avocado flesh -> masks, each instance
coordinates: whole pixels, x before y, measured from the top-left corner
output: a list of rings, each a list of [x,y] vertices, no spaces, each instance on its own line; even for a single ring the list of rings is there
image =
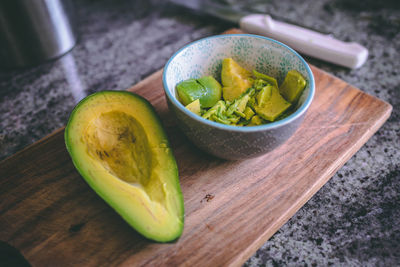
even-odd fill
[[[223,99],[227,101],[232,101],[239,97],[243,93],[252,86],[251,72],[247,70],[242,67],[235,61],[231,58],[225,58],[222,62],[221,78],[222,86],[222,91]]]
[[[73,111],[65,131],[65,141],[74,164],[82,176],[93,189],[132,226],[140,233],[150,239],[161,242],[172,241],[181,235],[183,228],[183,217],[184,211],[182,194],[180,188],[176,163],[167,138],[159,120],[152,107],[147,101],[139,96],[126,92],[104,91],[92,95],[81,101]]]
[[[190,104],[186,106],[186,108],[197,115],[201,116],[201,108],[200,101],[201,100],[197,99],[191,103]]]
[[[303,76],[297,71],[295,70],[290,70],[287,74],[284,80],[284,81],[279,89],[281,94],[288,102],[293,103],[297,102],[307,83]]]
[[[258,79],[260,79],[264,80],[274,86],[278,88],[278,84],[276,79],[275,78],[262,73],[258,72],[255,70],[253,70],[253,75]]]
[[[269,121],[274,121],[284,112],[292,105],[284,99],[280,94],[278,89],[275,87],[271,87],[271,95],[268,100],[260,106],[255,106],[255,110],[258,115],[262,118]]]

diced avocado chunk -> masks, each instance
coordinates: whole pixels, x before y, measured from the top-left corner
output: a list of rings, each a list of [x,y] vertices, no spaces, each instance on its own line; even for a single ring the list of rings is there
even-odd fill
[[[270,99],[264,103],[261,107],[259,106],[255,106],[255,110],[257,114],[258,115],[264,119],[272,122],[273,121],[291,106],[291,104],[284,99],[280,94],[278,89],[276,87],[272,87],[272,93]]]
[[[245,118],[246,115],[242,112],[236,111],[235,109],[234,114],[240,117]]]
[[[229,108],[227,110],[227,115],[229,116],[233,114],[234,113],[243,113],[247,105],[247,103],[250,98],[251,97],[247,94],[245,94],[240,97],[234,100],[234,102],[230,104]]]
[[[258,72],[255,70],[253,70],[253,74],[257,79],[261,79],[266,81],[272,85],[277,87],[278,89],[278,84],[276,79],[272,77],[262,73]]]
[[[226,110],[226,106],[224,102],[225,101],[219,100],[217,103],[206,112],[202,115],[203,118],[208,119],[212,116],[211,115],[218,113],[221,114],[223,110],[224,111]]]
[[[179,83],[176,87],[178,94],[182,104],[186,106],[191,103],[195,100],[201,98],[205,93],[206,92],[204,87],[199,83],[198,83],[196,79],[189,79]]]
[[[253,88],[257,90],[255,91],[259,91],[261,90],[266,86],[271,84],[266,81],[262,79],[257,79],[254,81]]]
[[[235,124],[239,122],[240,118],[239,116],[231,116],[226,119],[228,120],[233,124]]]
[[[242,67],[236,62],[231,58],[225,58],[222,62],[221,79],[223,87],[222,89],[223,93],[223,99],[228,101],[232,101],[240,96],[245,91],[252,86],[253,80],[251,77],[251,72],[247,70]]]
[[[210,108],[209,110],[205,112],[202,116],[203,118],[208,119],[212,116],[211,115],[215,114],[217,110],[215,109]]]
[[[244,104],[243,112],[246,107],[246,103],[249,98],[249,95],[243,95],[240,99],[237,99],[233,102],[228,104],[222,100],[219,101],[202,116],[203,118],[229,125],[238,123],[241,117],[245,117],[244,113],[239,111],[238,108],[241,109]]]
[[[243,114],[244,112],[245,117],[243,117],[247,120],[250,120],[255,113],[254,112],[251,108],[247,106],[244,111]]]
[[[237,111],[240,112],[244,112],[245,109],[247,105],[247,103],[250,97],[248,94],[247,94],[240,98],[239,102],[238,100]]]
[[[272,90],[273,86],[269,85],[268,85],[261,89],[261,90],[257,95],[256,100],[257,98],[257,103],[259,107],[263,106],[271,98],[272,94]]]
[[[205,76],[198,79],[197,78],[197,82],[201,84],[205,89],[206,93],[200,99],[201,106],[205,108],[211,107],[217,103],[221,98],[222,92],[222,87],[221,85],[214,77],[210,76]]]
[[[295,103],[298,99],[303,91],[306,85],[306,81],[303,77],[298,71],[294,70],[290,70],[287,74],[280,88],[279,87],[280,92],[285,99],[291,103]]]
[[[222,89],[221,85],[211,76],[205,76],[198,79],[190,79],[180,82],[176,87],[179,97],[181,101],[185,106],[193,102],[194,100],[199,99],[201,107],[205,108],[212,107],[217,101],[221,99]]]
[[[250,126],[254,126],[263,124],[263,121],[261,117],[257,115],[254,115],[251,119],[249,124],[247,125]]]
[[[256,102],[255,97],[251,97],[248,102],[248,106],[254,109],[255,105],[256,107]]]
[[[201,100],[197,99],[196,100],[192,102],[188,105],[186,107],[187,109],[196,114],[200,116],[201,116],[201,112],[200,101]]]
[[[211,118],[213,121],[229,125],[231,124],[231,121],[226,118],[220,117],[222,116],[218,116],[215,114],[214,113],[211,117]]]
[[[225,102],[221,100],[217,102],[218,106],[217,105],[217,110],[216,114],[219,116],[220,116],[224,115],[227,109],[227,107],[225,103],[223,103]]]

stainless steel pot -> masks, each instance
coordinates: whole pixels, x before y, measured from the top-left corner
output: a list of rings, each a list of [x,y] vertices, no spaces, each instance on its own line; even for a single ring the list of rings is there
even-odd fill
[[[73,48],[76,42],[73,7],[69,0],[0,0],[0,66],[8,68],[31,66],[61,56]]]

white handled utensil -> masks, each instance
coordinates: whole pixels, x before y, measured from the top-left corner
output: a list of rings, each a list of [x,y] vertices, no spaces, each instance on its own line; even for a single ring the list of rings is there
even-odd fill
[[[323,34],[317,31],[301,26],[273,19],[270,15],[262,14],[250,14],[207,0],[194,0],[190,1],[184,0],[170,0],[171,3],[177,4],[198,12],[205,13],[233,23],[239,24],[240,28],[247,33],[262,35],[279,41],[289,46],[303,54],[329,62],[350,68],[358,68],[364,64],[368,56],[368,50],[360,44],[352,42],[344,42],[337,39],[328,34]]]
[[[270,37],[286,44],[301,53],[320,59],[350,68],[357,68],[364,64],[368,56],[368,50],[360,44],[352,42],[344,42],[334,38],[332,36],[323,34],[298,26],[274,20],[269,15],[255,14],[247,15],[240,19],[239,24],[241,29],[246,32]]]

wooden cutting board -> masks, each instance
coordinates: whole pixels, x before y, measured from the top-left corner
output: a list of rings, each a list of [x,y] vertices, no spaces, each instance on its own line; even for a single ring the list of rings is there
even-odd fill
[[[164,123],[176,157],[185,204],[185,226],[183,234],[175,243],[159,244],[144,239],[131,228],[99,197],[89,187],[74,168],[65,148],[63,136],[64,130],[59,130],[0,163],[0,239],[17,248],[33,266],[68,266],[73,265],[86,266],[133,265],[162,266],[201,266],[240,265],[246,260],[284,224],[301,206],[308,201],[361,146],[374,134],[390,115],[392,108],[389,104],[365,93],[341,80],[311,65],[316,80],[316,95],[303,123],[291,139],[273,152],[255,159],[240,161],[225,161],[207,155],[192,145],[176,126],[175,121],[168,110],[162,88],[161,76],[160,70],[128,90],[143,96],[151,102]]]

